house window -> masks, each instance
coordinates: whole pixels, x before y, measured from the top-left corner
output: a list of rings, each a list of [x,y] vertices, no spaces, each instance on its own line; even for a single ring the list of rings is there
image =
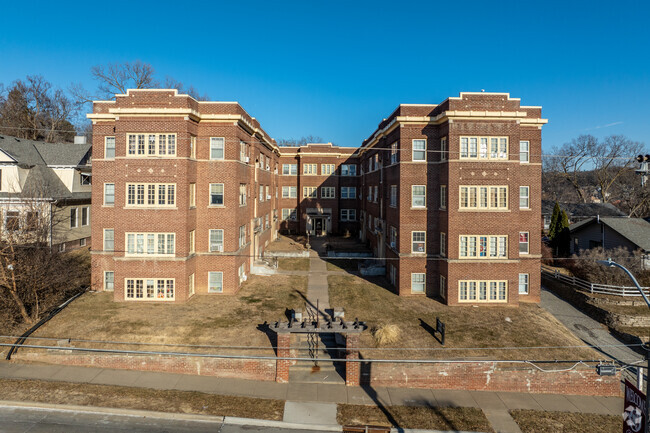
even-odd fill
[[[189,233],[189,254],[194,254],[195,252],[195,230],[191,230]]]
[[[115,157],[115,138],[114,136],[112,137],[105,137],[105,159],[114,159]]]
[[[335,164],[321,164],[321,175],[330,175],[334,174],[335,170]]]
[[[316,199],[317,197],[317,187],[303,187],[303,198],[309,198]]]
[[[282,174],[285,175],[297,175],[297,164],[284,164],[282,165],[283,169]]]
[[[219,183],[217,184],[210,184],[210,206],[222,206],[224,203],[224,184]]]
[[[440,276],[440,284],[439,291],[441,298],[446,300],[447,298],[447,290],[446,277],[441,275]]]
[[[188,279],[188,286],[189,296],[193,296],[195,293],[195,275],[194,273],[190,275]]]
[[[356,199],[356,187],[341,187],[341,198],[344,199]]]
[[[240,141],[240,161],[247,163],[249,162],[248,151],[248,147],[246,143],[242,141]]]
[[[190,136],[190,158],[196,158],[196,136]]]
[[[529,141],[520,141],[520,162],[523,163],[528,163],[530,162],[529,157],[529,148],[530,144]]]
[[[368,192],[367,199],[369,202],[372,201],[372,186],[368,186]]]
[[[246,225],[243,225],[239,227],[239,246],[240,248],[244,246],[246,243]]]
[[[460,196],[459,205],[460,209],[475,210],[508,210],[508,186],[459,186]]]
[[[425,243],[426,243],[426,231],[412,231],[412,253],[425,253],[426,251]]]
[[[529,233],[527,232],[519,232],[519,250],[520,254],[528,254],[529,252]]]
[[[112,206],[114,205],[115,197],[115,185],[112,183],[105,183],[104,186],[104,205],[108,206]]]
[[[127,141],[128,145],[127,150],[127,156],[135,157],[158,156],[176,156],[176,134],[127,134]]]
[[[127,256],[134,255],[148,255],[171,256],[175,254],[175,233],[125,233],[127,246],[126,253]]]
[[[258,197],[259,195],[259,201],[262,202],[264,201],[264,187],[263,185],[259,185],[259,192]]]
[[[222,137],[210,137],[210,160],[224,160],[224,147],[225,139]]]
[[[397,185],[391,185],[390,188],[390,207],[396,207],[397,205]]]
[[[440,160],[443,161],[447,160],[447,137],[443,137],[442,139],[441,137],[440,147],[441,151],[440,156]]]
[[[192,207],[196,207],[196,184],[194,183],[190,183],[189,188],[189,206]]]
[[[342,164],[341,167],[341,176],[356,176],[357,169],[357,165],[355,164]]]
[[[459,281],[459,302],[503,302],[507,301],[507,281],[463,281]]]
[[[398,143],[396,142],[391,145],[390,162],[390,164],[396,164],[398,160]]]
[[[211,252],[223,252],[223,229],[209,229],[209,245],[210,243],[209,250]]]
[[[441,232],[440,235],[440,254],[442,257],[446,256],[446,234],[445,232]]]
[[[80,185],[85,186],[90,186],[91,184],[91,177],[93,177],[89,174],[81,173],[80,176]]]
[[[446,209],[447,205],[447,186],[445,185],[440,185],[440,209]]]
[[[125,289],[125,299],[130,300],[169,301],[174,300],[174,279],[133,279],[127,278],[125,281],[126,285]]]
[[[70,228],[74,228],[78,227],[78,208],[75,207],[70,209]]]
[[[306,175],[317,175],[318,173],[318,164],[304,164],[303,167],[303,174]]]
[[[208,293],[219,293],[223,292],[223,272],[209,272],[209,280]]]
[[[380,154],[376,153],[373,155],[373,159],[372,159],[374,167],[374,170],[378,170],[380,168],[379,159],[379,155]]]
[[[356,209],[341,209],[341,221],[355,221],[356,219]]]
[[[104,290],[107,291],[113,291],[114,289],[114,272],[112,271],[105,271],[104,274]]]
[[[297,220],[297,210],[294,208],[283,208],[282,211],[282,220],[295,221]]]
[[[391,248],[396,248],[397,246],[397,230],[395,227],[391,226],[390,229],[390,244]]]
[[[379,202],[378,201],[378,186],[375,186],[374,189],[374,196],[373,198],[375,203]]]
[[[422,208],[426,207],[426,186],[420,185],[412,185],[412,207],[417,207]]]
[[[113,252],[114,250],[114,229],[104,229],[103,234],[103,250],[106,252]]]
[[[326,199],[331,199],[335,198],[335,187],[321,187],[321,198]]]
[[[175,204],[175,184],[134,184],[126,183],[126,192],[127,196],[126,205],[128,207],[173,207]]]
[[[412,141],[412,147],[413,145],[412,154],[412,161],[426,161],[426,140],[422,139],[417,139]]]
[[[87,226],[89,225],[90,207],[82,207],[81,210],[81,226]]]
[[[239,204],[240,206],[244,206],[246,205],[247,191],[247,185],[245,184],[240,184],[239,189]]]
[[[527,186],[520,186],[520,209],[529,209],[529,187]]]
[[[508,159],[508,137],[460,137],[460,159],[477,159],[500,160]]]
[[[424,293],[425,291],[425,278],[426,278],[424,273],[411,273],[412,280],[411,283],[411,289],[412,293]]]
[[[519,274],[519,294],[528,294],[529,292],[529,274]]]
[[[297,187],[295,186],[283,186],[282,189],[282,198],[296,198],[297,196]]]
[[[461,235],[459,239],[459,257],[462,259],[502,259],[507,258],[507,236],[489,236]]]

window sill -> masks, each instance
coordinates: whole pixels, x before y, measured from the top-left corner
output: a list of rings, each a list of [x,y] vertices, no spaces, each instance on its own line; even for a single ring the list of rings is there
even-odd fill
[[[134,206],[126,206],[122,208],[124,209],[143,210],[178,210],[178,208],[176,207],[167,207],[159,206],[161,207],[151,206],[140,206],[142,207]]]
[[[500,213],[505,213],[512,212],[508,209],[490,209],[470,208],[460,208],[459,207],[458,212],[486,212],[497,213],[502,212]]]
[[[520,211],[530,211],[533,209],[529,208],[519,208]]]
[[[105,208],[113,208],[116,206],[113,204],[103,204],[102,207]]]
[[[416,207],[412,206],[411,206],[410,210],[427,210],[427,207],[415,206]]]
[[[209,205],[206,207],[211,208],[224,208],[227,206],[223,205]]]

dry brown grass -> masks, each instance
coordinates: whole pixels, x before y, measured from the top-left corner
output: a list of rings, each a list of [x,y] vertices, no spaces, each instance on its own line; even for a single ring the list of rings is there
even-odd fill
[[[422,297],[400,297],[378,284],[385,284],[383,277],[372,281],[351,275],[329,275],[330,306],[344,308],[346,317],[350,320],[357,318],[367,323],[371,329],[384,323],[399,323],[403,336],[391,347],[414,348],[442,348],[430,332],[436,325],[436,316],[446,324],[446,344],[444,350],[424,351],[382,351],[362,350],[362,355],[368,358],[375,356],[388,357],[438,358],[517,359],[599,359],[603,356],[588,348],[555,348],[506,350],[490,349],[477,349],[494,347],[585,346],[582,342],[549,313],[536,304],[522,304],[518,307],[499,306],[461,307],[449,307],[433,299]],[[375,342],[370,332],[364,332],[361,337],[361,347],[375,347]],[[451,350],[455,348],[478,348],[470,350]]]
[[[266,251],[273,252],[273,251],[290,252],[300,252],[305,250],[304,243],[306,242],[306,238],[302,237],[294,237],[296,238],[288,237],[283,235],[279,235],[278,239],[272,242],[266,247]]]
[[[338,405],[337,422],[342,425],[362,425],[393,426],[403,428],[440,430],[494,432],[486,417],[480,409],[474,408],[413,407],[403,406],[392,406],[381,409],[375,406],[353,405]]]
[[[515,410],[510,413],[519,426],[523,433],[608,433],[621,431],[623,422],[621,415],[603,415],[576,413],[560,412],[545,412],[529,410]]]
[[[399,326],[392,324],[382,324],[372,330],[372,333],[376,343],[379,346],[384,346],[394,344],[398,342],[401,336],[401,332]]]
[[[310,260],[307,258],[279,258],[278,261],[278,267],[280,270],[297,271],[309,271],[310,267]]]
[[[279,400],[214,395],[208,393],[150,389],[115,386],[29,380],[16,380],[0,379],[0,386],[4,400],[117,408],[157,411],[162,412],[257,418],[282,421],[284,402]]]
[[[306,293],[307,277],[288,275],[267,276],[251,276],[236,295],[196,295],[185,304],[114,302],[112,293],[86,293],[37,331],[36,336],[48,337],[174,344],[254,346],[269,347],[264,353],[271,353],[271,343],[265,333],[256,328],[265,321],[286,320],[285,310],[304,307],[303,297]]]

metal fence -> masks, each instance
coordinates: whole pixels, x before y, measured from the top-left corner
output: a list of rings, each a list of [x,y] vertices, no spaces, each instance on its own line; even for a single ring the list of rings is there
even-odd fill
[[[579,289],[598,294],[614,295],[628,297],[640,297],[641,295],[637,288],[633,286],[617,286],[593,283],[576,277],[566,275],[558,271],[557,269],[542,265],[541,270],[542,276],[556,279],[573,286]],[[650,287],[642,287],[645,293],[650,296]]]

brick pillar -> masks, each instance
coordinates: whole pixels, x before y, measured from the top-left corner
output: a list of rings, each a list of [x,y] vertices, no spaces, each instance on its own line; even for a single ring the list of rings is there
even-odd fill
[[[278,358],[290,357],[290,350],[291,334],[287,333],[277,333],[277,354]],[[287,383],[289,380],[289,368],[292,361],[286,360],[276,360],[276,382],[283,383]]]
[[[346,386],[360,386],[360,362],[346,362]],[[360,335],[356,333],[346,335],[346,360],[359,359],[359,351],[358,351]]]

